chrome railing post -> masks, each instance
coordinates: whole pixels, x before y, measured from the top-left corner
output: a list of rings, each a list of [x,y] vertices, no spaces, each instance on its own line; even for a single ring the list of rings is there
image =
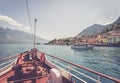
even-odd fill
[[[76,83],[76,81],[73,81],[73,83]]]
[[[98,83],[102,83],[100,81],[100,76],[98,74]]]
[[[70,66],[67,66],[67,71],[70,72],[71,70]]]
[[[100,77],[104,77],[104,78],[108,79],[117,83],[120,83],[120,80],[112,77],[104,74],[96,71],[94,70],[92,70],[88,68],[82,66],[69,61],[63,59],[52,55],[47,54],[47,56],[49,56],[58,60],[62,61],[71,65],[79,68],[92,73],[96,75],[98,75],[98,80],[93,79],[97,82],[98,83],[102,83],[100,81]],[[90,76],[86,76],[88,77],[91,79],[93,78],[90,78]],[[42,53],[43,53],[43,52],[42,51]],[[46,54],[46,53],[45,52],[45,54]]]

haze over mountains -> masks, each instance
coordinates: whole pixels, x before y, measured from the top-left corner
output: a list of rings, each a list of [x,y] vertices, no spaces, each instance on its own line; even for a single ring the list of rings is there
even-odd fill
[[[107,25],[93,24],[93,25],[88,27],[78,34],[77,37],[84,36],[82,35],[86,36],[84,35],[88,36],[93,35],[97,35],[97,34],[102,32],[102,31],[106,29],[115,28],[113,26],[116,24],[120,24],[120,16],[116,21],[112,23]]]
[[[93,25],[88,27],[80,33],[78,35],[82,36],[85,35],[93,35],[94,33],[94,35],[99,33],[103,30],[105,26],[103,25],[95,24]]]
[[[8,28],[4,28],[0,26],[0,43],[4,44],[5,42],[5,44],[8,43],[32,43],[33,41],[33,35],[29,33],[17,30],[13,30]],[[44,43],[48,42],[48,41],[44,39],[37,36],[36,39],[36,43]]]
[[[120,17],[113,23],[120,24]]]
[[[33,35],[29,33],[17,30],[9,29],[10,28],[5,28],[0,26],[0,43],[3,43],[1,44],[6,43],[33,43]],[[108,30],[112,29],[113,30],[118,30],[114,28],[120,28],[120,16],[116,21],[112,23],[107,25],[93,24],[93,25],[88,27],[78,34],[77,37],[80,37],[84,35],[85,36],[96,35],[102,32],[103,32],[108,29]],[[48,41],[44,39],[37,36],[36,40],[37,42],[35,43],[47,43]]]
[[[120,25],[120,16],[116,21],[112,23],[105,26],[104,29],[107,29],[114,28],[114,26],[115,24]]]

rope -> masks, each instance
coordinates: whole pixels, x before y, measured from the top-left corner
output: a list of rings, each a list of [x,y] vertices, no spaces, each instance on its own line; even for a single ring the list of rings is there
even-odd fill
[[[31,29],[32,37],[33,38],[32,26],[30,13],[28,3],[28,1],[26,0],[26,4],[27,12],[29,23]]]
[[[28,1],[26,0],[26,5],[28,17],[30,28],[31,26],[31,34],[32,32],[32,27],[30,14],[29,10]]]

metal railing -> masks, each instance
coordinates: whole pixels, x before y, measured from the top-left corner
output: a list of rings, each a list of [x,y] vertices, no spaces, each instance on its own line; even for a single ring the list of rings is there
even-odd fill
[[[0,61],[7,60],[9,59],[18,57],[18,55],[12,55],[14,56],[9,56],[4,58],[0,58]]]
[[[44,53],[45,54],[47,54],[45,55],[56,59],[69,64],[78,68],[82,69],[86,71],[94,74],[98,76],[98,77],[97,81],[96,79],[93,80],[96,81],[98,83],[100,83],[101,77],[103,77],[114,82],[119,83],[120,83],[120,80],[112,77],[104,74],[96,71],[94,70],[92,70],[88,68],[82,66],[69,61],[63,59],[55,56]],[[91,78],[87,76],[87,77],[91,79]],[[43,53],[42,51],[41,53]],[[76,72],[78,72],[77,70]],[[80,73],[80,72],[79,71],[79,73]]]
[[[14,59],[9,61],[8,61],[1,64],[0,63],[0,67],[2,66],[6,66],[5,65],[10,63],[16,60]],[[1,67],[0,69],[1,71]]]
[[[73,71],[91,80],[92,80],[97,83],[101,83],[100,80],[96,80],[96,79],[90,76],[88,76],[88,75],[81,72],[72,68],[73,67],[67,66],[61,63],[54,60],[53,62],[62,66],[66,68],[66,70],[67,68],[70,73],[71,69]]]
[[[120,83],[120,80],[112,77],[104,74],[90,69],[82,66],[69,61],[62,59],[58,57],[56,57],[52,55],[50,55],[45,53],[43,54],[47,54],[45,55],[53,58],[54,58],[58,60],[66,63],[76,67],[78,68],[86,71],[94,74],[98,76],[98,79],[97,80],[87,75],[72,68],[68,68],[71,70],[75,71],[75,72],[80,74],[98,83],[100,83],[101,77],[103,77],[112,81],[117,82],[115,83]],[[2,59],[0,59],[0,61],[5,60],[12,58],[14,58],[18,56],[19,55],[14,55],[16,56],[12,56]],[[62,64],[60,64],[63,66],[66,66]],[[43,53],[43,52],[38,51],[41,53]],[[73,76],[76,78],[79,78],[77,77]],[[4,62],[4,64],[5,64],[5,63]]]

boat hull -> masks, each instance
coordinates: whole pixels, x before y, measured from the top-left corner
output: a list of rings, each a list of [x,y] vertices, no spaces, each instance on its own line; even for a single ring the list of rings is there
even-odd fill
[[[86,46],[88,47],[84,46],[71,46],[71,49],[80,50],[92,50],[93,48],[93,46]]]
[[[87,75],[82,72],[79,71],[67,66],[67,65],[62,64],[64,61],[64,63],[68,63],[68,64],[81,69],[94,74],[98,76],[99,77],[106,78],[113,81],[117,83],[120,83],[120,80],[113,78],[109,76],[105,75],[101,73],[84,67],[63,59],[47,54],[44,53],[36,50],[37,49],[32,49],[34,50],[29,51],[19,54],[16,60],[8,66],[7,66],[1,70],[0,71],[0,83],[30,83],[28,82],[35,83],[48,83],[46,82],[51,83],[87,83],[87,80],[89,82],[88,83],[92,83],[90,82],[92,80],[93,82],[97,83],[101,83],[101,81],[102,79],[100,78],[98,80]],[[18,67],[18,71],[16,71],[18,72],[13,71],[17,69],[15,68],[20,66],[18,65],[22,65],[23,68],[21,69],[26,69],[27,67],[27,71],[23,71],[21,72],[26,73],[20,76],[20,72],[19,74],[16,75],[16,73],[18,73],[19,69]],[[70,72],[71,70],[77,73],[82,76],[87,77],[85,78],[90,79],[90,81],[89,80],[82,79],[74,74],[73,74]],[[26,60],[29,58],[30,59],[28,56],[28,54],[32,54],[33,56],[36,55],[33,60],[32,62],[31,60],[29,61]],[[38,66],[39,67],[47,68],[47,70],[45,69],[41,71],[42,73],[39,72],[39,70]],[[35,73],[32,74],[29,74],[29,72],[33,71],[33,69],[36,70]],[[68,71],[62,68],[61,66],[62,66],[64,67],[68,69]],[[46,70],[47,72],[47,73],[43,75],[44,72],[42,71]],[[52,60],[48,59],[48,58],[49,57],[53,58]],[[23,56],[27,56],[27,58],[24,57],[24,59]],[[62,65],[60,66],[56,65],[57,64]],[[36,75],[36,74],[40,73],[39,74],[41,75]],[[57,61],[57,62],[54,60],[55,58]],[[5,72],[3,73],[1,75],[1,72]],[[28,64],[26,66],[26,63]],[[19,76],[18,77],[18,78],[15,77]],[[63,61],[61,62],[58,61]],[[45,56],[49,56],[47,57]],[[22,60],[23,58],[23,61]],[[23,62],[26,61],[26,62]],[[31,68],[32,67],[32,70]],[[35,77],[34,75],[35,74]],[[23,79],[20,79],[21,78]]]
[[[44,63],[44,67],[45,65],[47,69],[49,69],[48,71],[51,73],[47,75],[42,77],[43,78],[38,79],[40,78],[34,78],[37,80],[33,82],[36,83],[45,83],[50,81],[54,81],[56,83],[72,83],[71,78],[71,77],[70,73],[65,71],[65,70],[50,62],[44,54],[45,53],[42,53],[38,51],[34,54],[37,54],[37,58],[38,60],[41,64],[42,66]],[[17,60],[15,60],[15,61],[4,68],[3,67],[0,71],[1,72],[0,75],[0,83],[8,83],[6,82],[14,83],[14,81],[18,81],[19,82],[15,82],[17,83],[21,82],[20,83],[26,82],[32,80],[32,74],[30,77],[30,75],[28,76],[27,73],[24,77],[22,74],[22,77],[21,77],[19,73],[18,77],[20,77],[20,78],[16,78],[17,76],[15,76],[15,70],[14,72],[15,65],[19,65],[17,64],[21,61],[20,57],[22,56],[18,56]],[[50,79],[49,80],[49,76],[51,76],[52,74],[52,78]],[[29,80],[26,80],[26,77],[29,77],[27,79]],[[13,80],[11,82],[11,79],[15,79]],[[24,80],[22,81],[20,81],[18,80],[22,80],[20,79]],[[21,55],[24,55],[24,52],[23,54]],[[57,74],[56,72],[57,70]],[[59,76],[58,74],[59,72]],[[25,53],[26,54],[26,51]]]

